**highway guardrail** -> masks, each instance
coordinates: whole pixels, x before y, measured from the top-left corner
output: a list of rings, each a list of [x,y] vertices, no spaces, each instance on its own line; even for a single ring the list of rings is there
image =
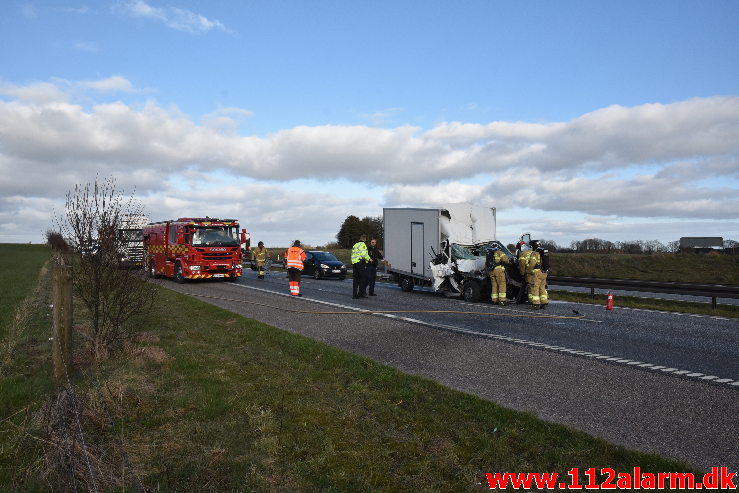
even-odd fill
[[[710,297],[712,301],[712,307],[716,308],[717,298],[726,298],[739,299],[739,285],[729,285],[652,281],[613,279],[586,278],[559,276],[548,276],[547,283],[551,285],[585,287],[591,289],[591,297],[595,297],[595,289],[620,290],[686,295],[702,297]]]

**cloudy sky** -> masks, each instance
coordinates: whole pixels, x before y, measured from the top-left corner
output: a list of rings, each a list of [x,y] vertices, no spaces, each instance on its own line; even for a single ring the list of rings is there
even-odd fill
[[[383,207],[433,207],[445,202],[467,201],[498,208],[498,238],[507,243],[525,231],[564,245],[586,238],[670,241],[693,235],[739,239],[739,2],[734,0],[538,1],[259,0],[245,1],[126,0],[6,1],[0,7],[0,242],[40,242],[73,185],[113,175],[126,194],[135,191],[154,221],[186,216],[234,217],[268,245],[285,245],[295,237],[316,246],[331,242],[347,214],[381,216]]]

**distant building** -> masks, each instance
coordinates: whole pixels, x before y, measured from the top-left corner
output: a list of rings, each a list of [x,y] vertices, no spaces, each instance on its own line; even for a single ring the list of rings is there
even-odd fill
[[[719,253],[723,253],[724,246],[723,246],[723,237],[680,237],[680,252],[691,252],[701,254],[705,254],[714,252]]]

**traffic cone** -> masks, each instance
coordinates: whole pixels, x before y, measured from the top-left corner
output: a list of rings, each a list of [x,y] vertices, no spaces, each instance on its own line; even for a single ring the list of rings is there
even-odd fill
[[[606,310],[613,310],[614,302],[614,298],[612,294],[610,293],[607,294]]]

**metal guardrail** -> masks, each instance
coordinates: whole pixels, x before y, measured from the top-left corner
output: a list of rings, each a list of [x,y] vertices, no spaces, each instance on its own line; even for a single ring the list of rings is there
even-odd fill
[[[657,293],[664,293],[705,297],[710,297],[712,301],[712,307],[716,308],[717,298],[730,298],[735,299],[739,298],[739,285],[723,285],[654,281],[611,279],[585,278],[558,276],[548,276],[547,282],[555,285],[585,287],[591,289],[591,297],[595,296],[595,289],[613,289]]]

